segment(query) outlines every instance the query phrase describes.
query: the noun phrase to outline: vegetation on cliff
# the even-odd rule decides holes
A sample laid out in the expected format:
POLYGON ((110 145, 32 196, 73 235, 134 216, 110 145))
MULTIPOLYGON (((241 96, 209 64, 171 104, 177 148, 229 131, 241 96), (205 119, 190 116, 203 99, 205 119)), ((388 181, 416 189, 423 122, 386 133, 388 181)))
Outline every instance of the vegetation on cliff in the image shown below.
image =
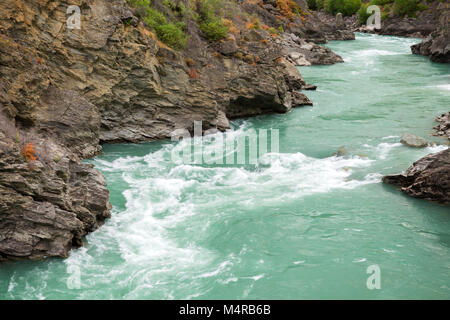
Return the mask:
MULTIPOLYGON (((416 0, 372 0, 365 2, 358 0, 307 0, 308 7, 312 10, 319 10, 323 9, 329 13, 334 14, 341 13, 345 16, 350 16, 357 13, 359 22, 361 24, 365 24, 368 18, 371 14, 367 14, 367 8, 371 5, 376 5, 380 7, 381 13, 381 21, 391 15, 401 17, 407 16, 410 17, 415 17, 419 11, 422 11, 428 9, 427 3, 433 2, 435 0, 428 0, 424 1, 416 0)), ((438 1, 443 2, 443 0, 438 1)))
POLYGON ((213 42, 225 39, 231 34, 235 34, 247 29, 265 30, 275 37, 291 25, 299 17, 298 23, 303 21, 309 13, 293 0, 281 0, 271 1, 273 8, 277 12, 276 19, 267 24, 261 23, 256 7, 263 8, 269 1, 258 0, 232 1, 215 0, 126 0, 134 9, 134 13, 152 29, 160 41, 177 50, 181 50, 185 48, 188 40, 192 34, 199 30, 202 37, 213 42))

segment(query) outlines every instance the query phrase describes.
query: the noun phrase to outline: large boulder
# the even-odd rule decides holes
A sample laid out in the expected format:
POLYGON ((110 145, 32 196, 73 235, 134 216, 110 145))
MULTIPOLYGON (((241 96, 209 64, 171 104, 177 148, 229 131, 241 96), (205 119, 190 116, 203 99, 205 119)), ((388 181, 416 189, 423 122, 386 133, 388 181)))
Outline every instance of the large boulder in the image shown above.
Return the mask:
POLYGON ((400 141, 403 144, 411 147, 420 148, 426 147, 428 144, 428 142, 423 138, 409 133, 405 133, 402 137, 400 141))

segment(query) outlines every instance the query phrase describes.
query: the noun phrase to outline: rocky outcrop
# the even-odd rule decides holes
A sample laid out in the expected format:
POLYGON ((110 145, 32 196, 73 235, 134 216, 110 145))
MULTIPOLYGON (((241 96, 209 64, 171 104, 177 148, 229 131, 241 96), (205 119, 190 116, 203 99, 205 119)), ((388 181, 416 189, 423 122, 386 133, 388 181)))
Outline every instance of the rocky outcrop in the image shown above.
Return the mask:
MULTIPOLYGON (((90 165, 82 163, 81 159, 100 154, 102 142, 136 142, 167 138, 177 129, 191 129, 194 121, 202 120, 204 130, 215 128, 222 130, 229 128, 229 119, 276 112, 285 113, 293 107, 313 104, 300 90, 314 89, 303 80, 290 55, 292 50, 299 50, 311 64, 338 62, 339 58, 329 50, 318 46, 310 41, 327 42, 322 23, 307 13, 286 25, 286 33, 296 35, 291 47, 285 47, 284 36, 276 36, 263 29, 256 30, 240 26, 222 41, 208 42, 195 24, 188 24, 189 41, 185 51, 175 51, 163 44, 134 14, 122 0, 76 0, 40 1, 3 0, 0 6, 0 260, 21 259, 38 259, 49 256, 66 257, 72 247, 81 245, 83 236, 99 227, 110 214, 108 192, 103 176, 90 165), (81 29, 71 29, 66 26, 68 5, 77 5, 81 10, 81 29)), ((279 22, 276 16, 280 11, 275 1, 264 1, 264 6, 246 2, 238 8, 248 14, 256 14, 262 23, 279 22)), ((295 0, 305 8, 304 2, 295 0)))
MULTIPOLYGON (((79 158, 70 150, 60 145, 58 140, 49 133, 43 133, 37 136, 35 131, 31 132, 24 128, 19 129, 11 125, 10 119, 2 115, 0 122, 3 126, 0 130, 0 261, 20 258, 38 259, 50 256, 66 257, 71 247, 81 246, 83 242, 82 237, 100 226, 109 215, 110 206, 104 177, 90 165, 80 163, 79 158), (23 155, 23 143, 32 143, 36 152, 37 161, 28 161, 23 155), (16 131, 17 139, 11 133, 16 131)), ((73 125, 82 124, 74 118, 73 125)))
POLYGON ((400 187, 402 191, 411 196, 417 198, 435 201, 447 204, 450 204, 450 149, 447 149, 438 153, 429 155, 416 162, 407 170, 405 174, 391 175, 383 177, 383 183, 392 184, 400 187))
POLYGON ((435 62, 446 63, 450 63, 450 31, 449 27, 450 19, 450 8, 441 3, 439 9, 440 14, 438 27, 425 39, 421 42, 410 47, 413 54, 418 54, 422 55, 429 56, 431 61, 435 62))
POLYGON ((358 24, 356 16, 348 17, 344 17, 338 13, 335 17, 324 10, 313 13, 315 17, 322 22, 320 29, 323 34, 327 40, 354 40, 355 38, 354 32, 357 28, 358 24))
POLYGON ((433 9, 430 9, 423 12, 418 12, 417 17, 400 17, 393 15, 387 17, 381 24, 381 29, 377 30, 374 30, 374 32, 382 35, 391 35, 408 37, 419 38, 423 38, 429 35, 436 29, 439 18, 439 12, 433 9))
POLYGON ((437 136, 442 136, 448 138, 450 141, 450 112, 448 112, 436 118, 436 120, 439 124, 438 125, 434 127, 436 137, 437 136))
POLYGON ((344 62, 342 58, 330 50, 330 49, 302 39, 293 34, 283 34, 280 41, 283 45, 284 52, 286 52, 285 58, 289 61, 298 66, 319 65, 327 65, 344 62))

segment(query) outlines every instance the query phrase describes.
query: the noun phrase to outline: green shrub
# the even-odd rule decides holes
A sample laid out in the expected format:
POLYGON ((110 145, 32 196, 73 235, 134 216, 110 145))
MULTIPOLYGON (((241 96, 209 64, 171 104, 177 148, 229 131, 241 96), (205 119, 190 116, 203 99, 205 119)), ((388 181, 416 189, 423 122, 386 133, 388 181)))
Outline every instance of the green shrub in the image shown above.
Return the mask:
POLYGON ((204 34, 209 40, 216 41, 225 38, 227 34, 228 28, 223 24, 221 20, 217 19, 215 20, 211 20, 200 24, 200 28, 204 34))
POLYGON ((222 18, 215 13, 215 9, 220 3, 216 0, 201 0, 201 7, 198 18, 199 26, 206 38, 212 41, 216 41, 225 38, 227 34, 228 30, 227 26, 223 22, 222 18))
POLYGON ((181 49, 185 47, 187 42, 187 38, 185 33, 182 29, 182 27, 177 24, 172 23, 168 23, 159 26, 155 28, 158 38, 163 42, 175 49, 181 49))
POLYGON ((328 12, 334 15, 340 12, 344 16, 350 16, 357 12, 358 10, 361 6, 361 0, 325 0, 324 2, 324 6, 327 12, 328 12))
POLYGON ((184 17, 186 10, 186 8, 183 2, 175 2, 172 0, 164 0, 163 3, 166 6, 171 9, 172 12, 176 15, 180 17, 184 17))
POLYGON ((279 30, 275 29, 274 27, 270 27, 267 31, 271 34, 279 34, 279 30))
POLYGON ((369 4, 374 5, 383 6, 387 4, 390 4, 394 2, 394 0, 373 0, 369 2, 371 3, 369 4))
POLYGON ((371 14, 367 13, 367 8, 372 4, 368 3, 363 3, 359 9, 357 13, 358 17, 358 20, 361 25, 362 25, 366 24, 367 20, 371 14))
POLYGON ((147 11, 147 15, 144 19, 144 20, 152 29, 156 30, 157 27, 168 23, 164 15, 156 10, 152 8, 148 8, 147 11))
POLYGON ((318 9, 317 7, 316 0, 307 0, 307 4, 309 9, 313 10, 317 10, 318 9))
POLYGON ((407 15, 411 17, 413 17, 418 9, 419 9, 418 2, 417 0, 395 0, 394 9, 394 13, 399 16, 403 16, 407 15))
POLYGON ((182 22, 172 23, 168 23, 166 18, 163 14, 156 10, 152 8, 147 8, 147 15, 144 20, 156 33, 159 39, 166 44, 171 47, 175 49, 182 49, 186 46, 187 38, 185 32, 185 24, 182 22))
POLYGON ((316 6, 317 10, 324 9, 324 0, 315 0, 316 4, 316 6))
POLYGON ((127 1, 131 6, 136 7, 143 7, 141 6, 149 7, 150 5, 150 0, 127 0, 127 1))

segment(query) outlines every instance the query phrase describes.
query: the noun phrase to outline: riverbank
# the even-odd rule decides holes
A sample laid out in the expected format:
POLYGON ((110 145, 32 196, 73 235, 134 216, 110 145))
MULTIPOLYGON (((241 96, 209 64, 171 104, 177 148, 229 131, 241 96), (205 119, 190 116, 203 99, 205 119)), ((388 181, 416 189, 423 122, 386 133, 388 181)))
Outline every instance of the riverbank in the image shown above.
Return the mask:
POLYGON ((339 24, 342 29, 354 32, 359 32, 376 34, 420 38, 424 40, 420 43, 414 44, 411 48, 412 53, 422 55, 429 56, 432 62, 446 63, 450 63, 450 50, 447 45, 450 41, 450 33, 448 27, 448 22, 450 18, 450 9, 447 3, 436 1, 418 4, 416 12, 408 14, 398 15, 395 10, 395 0, 381 2, 372 1, 369 3, 364 3, 359 11, 352 15, 338 18, 334 16, 322 9, 315 13, 323 22, 339 24), (380 8, 381 22, 379 29, 371 28, 367 28, 365 24, 369 14, 360 15, 361 10, 366 10, 369 4, 376 5, 380 8))

